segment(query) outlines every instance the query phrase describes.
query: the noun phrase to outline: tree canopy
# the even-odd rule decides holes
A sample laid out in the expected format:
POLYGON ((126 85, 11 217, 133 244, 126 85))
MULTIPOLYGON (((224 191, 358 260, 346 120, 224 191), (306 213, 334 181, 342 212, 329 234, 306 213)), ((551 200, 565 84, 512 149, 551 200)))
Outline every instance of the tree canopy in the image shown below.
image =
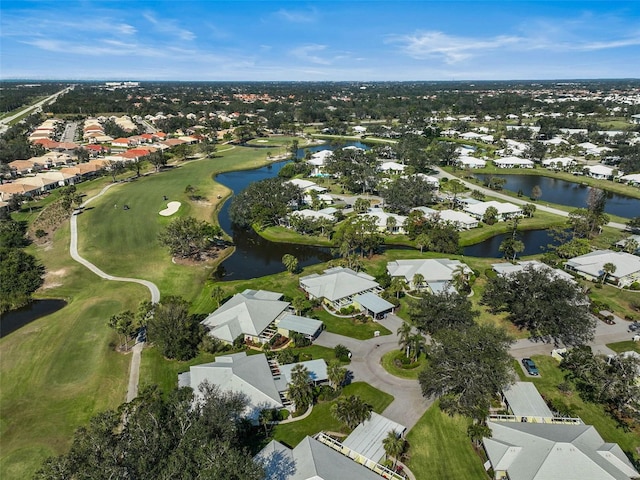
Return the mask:
POLYGON ((573 282, 554 275, 551 270, 528 267, 515 274, 490 278, 481 301, 489 307, 492 312, 507 311, 510 319, 518 328, 528 330, 532 337, 567 345, 578 345, 586 343, 593 338, 595 327, 595 320, 588 312, 588 302, 579 286, 573 282))
POLYGON ((399 178, 389 184, 386 188, 381 190, 381 194, 384 199, 386 208, 393 212, 401 214, 407 214, 413 207, 424 206, 432 203, 434 199, 434 194, 435 188, 429 181, 417 176, 409 176, 411 177, 399 178))
POLYGON ((193 217, 180 217, 172 221, 163 232, 159 233, 159 239, 160 243, 168 247, 172 255, 184 258, 189 258, 198 259, 214 245, 216 238, 220 236, 222 232, 220 228, 204 221, 200 221, 193 217))
POLYGON ((252 183, 241 192, 232 198, 229 213, 231 221, 241 227, 248 227, 254 225, 261 228, 277 224, 280 219, 286 216, 292 205, 300 205, 302 201, 302 192, 300 188, 279 178, 275 177, 252 183))
POLYGON ((197 352, 197 347, 203 335, 203 331, 197 316, 189 314, 189 304, 183 298, 172 296, 167 296, 155 307, 153 315, 148 321, 148 328, 147 335, 149 340, 159 348, 164 357, 181 360, 186 360, 194 357, 197 352))
POLYGON ((433 335, 432 342, 428 348, 429 360, 424 369, 418 376, 424 397, 429 397, 433 395, 440 397, 440 408, 450 414, 460 414, 479 419, 485 419, 492 398, 514 381, 511 365, 512 359, 508 351, 513 341, 503 329, 488 325, 474 325, 466 329, 440 330, 433 335))
POLYGON ((445 290, 439 293, 425 295, 418 300, 414 300, 410 305, 409 314, 414 325, 421 331, 425 333, 433 334, 442 329, 457 329, 466 328, 472 325, 479 312, 472 310, 472 305, 468 298, 457 293, 445 290))
POLYGON ((185 388, 163 395, 156 387, 143 389, 134 401, 124 404, 117 410, 110 410, 94 416, 88 425, 77 430, 69 452, 58 457, 48 459, 34 477, 38 480, 79 479, 83 478, 142 479, 198 478, 205 480, 259 480, 263 478, 262 468, 254 462, 247 449, 251 437, 242 416, 248 400, 241 394, 220 391, 215 387, 204 384, 196 403, 192 389, 185 388))

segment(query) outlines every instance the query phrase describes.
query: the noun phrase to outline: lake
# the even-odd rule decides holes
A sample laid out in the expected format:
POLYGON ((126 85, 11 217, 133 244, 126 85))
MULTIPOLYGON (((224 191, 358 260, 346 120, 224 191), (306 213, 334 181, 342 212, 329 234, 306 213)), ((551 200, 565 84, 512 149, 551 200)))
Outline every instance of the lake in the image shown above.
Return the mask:
MULTIPOLYGON (((531 255, 543 253, 547 250, 547 245, 556 243, 548 230, 527 230, 518 232, 519 238, 525 245, 525 250, 519 256, 531 255)), ((476 244, 462 248, 465 256, 493 258, 502 258, 503 254, 499 251, 499 247, 502 242, 510 233, 497 235, 476 244)))
MULTIPOLYGON (((232 236, 236 249, 234 253, 222 262, 217 272, 218 279, 229 281, 255 278, 286 271, 281 258, 286 254, 294 255, 298 259, 300 268, 311 265, 331 260, 333 256, 329 248, 285 243, 272 242, 261 237, 251 229, 243 229, 233 225, 229 217, 230 198, 223 206, 219 214, 218 220, 223 230, 232 236)), ((276 176, 280 170, 289 161, 281 161, 258 169, 238 171, 223 173, 216 176, 216 180, 236 192, 240 192, 251 183, 276 176)), ((359 142, 348 142, 337 145, 319 145, 307 148, 313 153, 325 149, 335 149, 347 146, 354 146, 365 149, 371 148, 359 142)), ((307 149, 298 149, 297 158, 304 158, 307 149)))
MULTIPOLYGON (((531 175, 498 174, 493 176, 507 180, 503 189, 515 192, 522 191, 525 197, 529 197, 534 186, 538 185, 543 190, 538 202, 547 202, 579 208, 586 207, 589 194, 591 187, 575 182, 571 182, 550 177, 531 175)), ((607 192, 608 198, 604 212, 626 218, 631 218, 640 215, 640 199, 614 193, 607 192)), ((474 174, 482 182, 489 175, 483 174, 474 174)))
POLYGON ((49 315, 61 309, 67 305, 66 301, 58 299, 46 299, 44 300, 35 300, 25 307, 10 311, 0 315, 0 339, 35 320, 44 316, 49 315))

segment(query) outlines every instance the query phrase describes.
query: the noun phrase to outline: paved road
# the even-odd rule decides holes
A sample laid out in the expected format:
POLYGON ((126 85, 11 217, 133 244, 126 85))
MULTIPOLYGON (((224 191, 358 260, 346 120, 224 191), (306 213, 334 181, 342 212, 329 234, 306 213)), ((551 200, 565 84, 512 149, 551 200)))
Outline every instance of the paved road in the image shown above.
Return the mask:
POLYGON ((346 346, 352 353, 351 363, 348 367, 352 374, 352 381, 362 381, 394 396, 394 400, 382 413, 389 418, 411 429, 417 422, 429 406, 433 403, 433 399, 427 399, 422 396, 420 386, 416 380, 401 379, 386 372, 381 364, 381 358, 385 353, 399 348, 396 332, 404 320, 394 315, 388 315, 387 319, 378 322, 390 330, 392 334, 362 341, 324 331, 314 343, 325 347, 332 348, 339 344, 346 346))
MULTIPOLYGON (((509 202, 522 205, 529 203, 535 204, 537 210, 543 211, 565 217, 569 217, 569 213, 540 203, 513 197, 475 184, 462 179, 445 171, 439 167, 434 167, 438 172, 440 176, 452 179, 456 179, 472 190, 477 190, 488 196, 496 197, 509 202)), ((609 222, 606 226, 626 231, 627 225, 615 222, 609 222)))
MULTIPOLYGON (((332 348, 339 344, 346 346, 352 353, 351 363, 348 367, 352 374, 352 381, 362 381, 394 396, 394 400, 383 413, 387 417, 411 429, 433 403, 434 399, 423 397, 417 380, 401 379, 390 374, 381 366, 381 358, 386 353, 399 348, 397 330, 404 320, 394 314, 379 322, 390 330, 392 334, 363 341, 324 331, 314 343, 321 346, 332 348)), ((614 353, 605 344, 632 339, 633 334, 628 331, 629 322, 616 317, 616 325, 608 325, 599 320, 596 325, 595 340, 589 344, 594 352, 608 354, 614 353)), ((519 360, 534 355, 550 355, 554 347, 551 343, 536 342, 528 339, 520 339, 513 345, 510 352, 513 357, 519 360)))
POLYGON ((68 87, 34 104, 24 108, 20 110, 16 113, 10 116, 0 119, 0 125, 7 125, 15 119, 21 116, 26 114, 28 112, 32 113, 46 104, 55 102, 55 101, 59 95, 66 93, 72 88, 68 87))
MULTIPOLYGON (((86 267, 100 277, 108 280, 137 283, 143 285, 149 289, 152 303, 158 303, 160 299, 160 292, 157 286, 153 283, 149 281, 139 279, 124 277, 118 277, 107 274, 90 262, 79 255, 78 250, 77 214, 73 213, 70 220, 71 230, 70 254, 73 259, 86 267)), ((137 397, 139 378, 139 373, 141 358, 141 352, 145 343, 138 343, 133 347, 133 351, 130 369, 127 396, 127 403, 137 397)), ((97 195, 86 200, 80 207, 84 207, 96 198, 100 197, 109 189, 118 184, 111 184, 102 189, 97 195)))

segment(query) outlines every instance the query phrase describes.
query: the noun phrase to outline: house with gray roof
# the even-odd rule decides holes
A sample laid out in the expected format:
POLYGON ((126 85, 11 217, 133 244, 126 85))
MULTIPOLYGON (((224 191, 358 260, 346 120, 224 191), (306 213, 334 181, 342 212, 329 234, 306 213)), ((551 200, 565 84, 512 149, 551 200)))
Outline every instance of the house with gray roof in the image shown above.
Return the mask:
POLYGON ((324 328, 324 325, 322 321, 318 320, 291 314, 287 314, 277 322, 277 329, 280 334, 286 337, 290 338, 293 331, 303 335, 311 341, 315 340, 320 334, 324 328))
POLYGON ((263 466, 265 473, 265 480, 336 480, 340 479, 359 480, 380 480, 381 476, 369 469, 312 437, 307 436, 292 450, 274 439, 253 458, 263 466))
POLYGON ((513 275, 529 268, 537 270, 542 270, 548 273, 548 275, 554 278, 558 278, 569 281, 575 282, 574 277, 565 271, 560 269, 555 269, 537 260, 531 260, 529 261, 519 261, 515 263, 505 262, 492 264, 493 270, 500 275, 505 276, 513 275))
POLYGON ((550 421, 554 416, 535 386, 532 382, 516 382, 503 390, 503 398, 508 408, 515 417, 521 421, 527 421, 537 423, 542 423, 546 421, 550 421))
POLYGON ((492 207, 497 210, 497 217, 499 221, 505 221, 514 218, 522 217, 522 210, 520 207, 509 202, 500 202, 492 200, 493 201, 479 202, 468 205, 464 208, 464 211, 473 217, 482 220, 488 208, 492 207))
POLYGON ((205 318, 201 323, 209 330, 208 334, 229 344, 233 343, 235 339, 242 335, 254 343, 267 343, 276 332, 275 322, 279 317, 293 312, 289 309, 289 302, 282 301, 283 294, 261 290, 247 290, 235 295, 228 301, 205 318))
POLYGON ((473 274, 472 270, 465 264, 458 260, 454 260, 446 259, 418 259, 398 260, 387 263, 387 271, 392 278, 399 277, 405 280, 411 290, 421 289, 425 288, 431 292, 436 293, 454 288, 450 285, 458 271, 465 274, 473 274), (414 279, 417 274, 422 276, 423 280, 420 285, 414 285, 414 279))
POLYGON ((523 422, 504 422, 488 421, 487 425, 492 431, 492 438, 483 438, 483 445, 496 480, 544 480, 548 479, 579 480, 595 479, 602 480, 629 480, 640 475, 617 444, 605 442, 593 426, 580 424, 546 424, 523 422))
POLYGON ((358 425, 341 444, 367 458, 377 462, 381 461, 385 455, 383 440, 387 437, 389 432, 394 432, 397 437, 403 436, 406 430, 406 427, 385 417, 374 412, 371 412, 371 417, 358 425))
POLYGON ((616 252, 609 250, 600 250, 573 258, 567 261, 565 265, 565 269, 576 273, 590 280, 598 280, 605 274, 604 265, 611 262, 615 267, 615 272, 611 272, 607 276, 608 281, 622 287, 628 286, 635 282, 640 282, 640 257, 624 252, 616 252))
POLYGON ((356 295, 370 292, 376 294, 383 290, 373 277, 363 272, 356 272, 348 268, 340 267, 336 267, 325 270, 322 274, 314 274, 299 278, 299 286, 306 292, 310 299, 321 299, 332 307, 337 310, 352 305, 356 295))
POLYGON ((268 361, 264 354, 248 356, 245 352, 235 354, 219 356, 213 362, 192 366, 188 372, 183 373, 178 375, 178 383, 180 387, 189 386, 198 394, 200 385, 205 381, 218 387, 223 391, 231 391, 245 394, 249 402, 249 406, 244 413, 249 419, 256 420, 263 409, 280 409, 284 407, 285 398, 283 392, 287 390, 285 381, 273 375, 268 361))
POLYGON ((309 371, 309 382, 315 385, 328 381, 326 362, 322 359, 318 359, 290 364, 279 365, 277 360, 268 360, 265 354, 248 355, 244 352, 234 354, 217 356, 214 362, 191 366, 189 371, 178 375, 178 387, 191 387, 198 396, 200 387, 204 382, 216 386, 223 391, 232 391, 246 395, 249 405, 244 413, 247 418, 255 422, 258 420, 261 411, 265 409, 281 409, 287 407, 290 403, 287 397, 289 384, 291 380, 291 372, 296 365, 301 364, 309 371))

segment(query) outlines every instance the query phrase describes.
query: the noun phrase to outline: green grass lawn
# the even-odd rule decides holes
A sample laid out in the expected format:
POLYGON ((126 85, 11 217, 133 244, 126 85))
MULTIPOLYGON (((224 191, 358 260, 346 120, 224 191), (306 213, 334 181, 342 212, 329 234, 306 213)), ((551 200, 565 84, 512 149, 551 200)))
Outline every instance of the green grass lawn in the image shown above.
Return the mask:
POLYGON ((437 402, 429 408, 418 422, 410 431, 407 436, 407 440, 410 446, 408 451, 409 459, 406 463, 418 480, 457 480, 461 479, 470 480, 484 480, 488 478, 483 467, 483 461, 474 451, 470 440, 466 433, 470 420, 460 416, 451 417, 440 411, 437 402))
POLYGON ((387 335, 391 333, 387 328, 377 322, 369 321, 363 324, 354 320, 353 318, 340 318, 332 315, 323 309, 318 309, 313 312, 325 324, 327 332, 330 332, 362 340, 373 338, 376 331, 381 335, 387 335))
POLYGON ((50 274, 44 289, 39 294, 39 298, 63 298, 69 303, 66 307, 48 316, 39 319, 0 339, 0 388, 0 479, 30 479, 46 457, 66 452, 76 428, 87 423, 90 417, 98 412, 118 406, 126 397, 130 356, 116 353, 112 347, 116 336, 107 326, 108 317, 122 310, 136 308, 139 301, 148 298, 148 292, 143 286, 101 280, 82 266, 70 261, 68 253, 68 226, 57 232, 53 247, 40 248, 30 247, 31 251, 44 261, 50 274))
MULTIPOLYGON (((328 431, 349 433, 347 427, 335 419, 330 412, 331 405, 337 401, 335 400, 327 402, 322 402, 315 405, 311 414, 305 419, 296 422, 275 426, 273 433, 273 438, 293 448, 308 435, 313 435, 321 431, 328 431)), ((393 400, 392 396, 373 387, 365 383, 357 382, 343 387, 342 396, 358 395, 362 400, 371 405, 376 413, 381 413, 393 400)))
POLYGON ((640 446, 640 428, 633 431, 624 431, 605 411, 602 405, 583 401, 580 397, 573 384, 569 381, 572 387, 570 395, 565 395, 558 390, 557 385, 566 381, 565 374, 559 367, 559 363, 550 356, 532 356, 540 372, 540 377, 533 378, 525 376, 521 368, 515 369, 521 381, 533 381, 541 395, 548 401, 552 400, 561 402, 568 406, 572 414, 582 419, 585 424, 593 425, 606 442, 614 442, 619 444, 623 451, 637 462, 640 462, 640 455, 637 450, 640 446))
POLYGON ((634 351, 640 354, 640 343, 632 340, 627 340, 629 341, 624 341, 608 344, 606 346, 617 353, 620 353, 628 351, 634 351))
POLYGON ((381 363, 384 369, 389 373, 400 378, 411 379, 417 379, 418 375, 426 361, 423 355, 419 356, 418 361, 409 365, 410 368, 404 368, 398 367, 395 363, 395 361, 405 356, 405 352, 398 350, 393 350, 383 355, 381 359, 381 363))

